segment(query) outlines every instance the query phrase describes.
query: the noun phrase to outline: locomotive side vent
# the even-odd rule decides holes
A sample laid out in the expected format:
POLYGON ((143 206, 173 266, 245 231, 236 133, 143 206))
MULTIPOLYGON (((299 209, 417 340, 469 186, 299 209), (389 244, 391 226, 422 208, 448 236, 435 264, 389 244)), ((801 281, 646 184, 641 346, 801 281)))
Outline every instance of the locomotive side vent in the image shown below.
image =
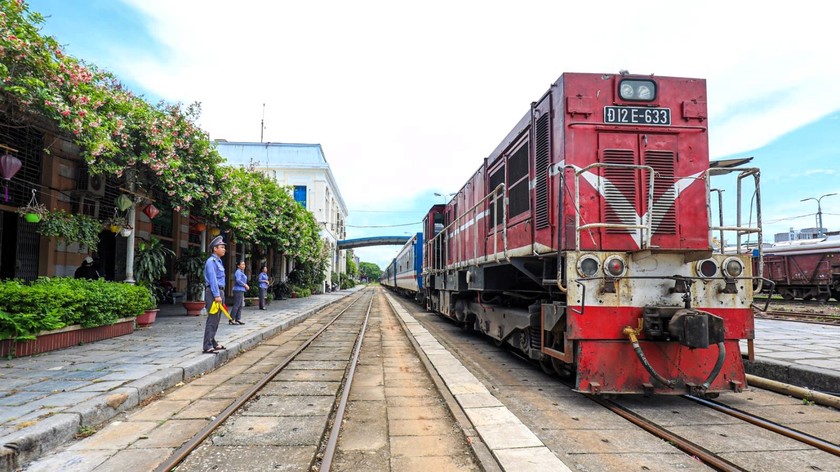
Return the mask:
POLYGON ((545 113, 537 120, 536 127, 535 166, 536 187, 535 191, 536 197, 536 229, 542 229, 549 226, 548 198, 548 178, 547 171, 550 158, 549 124, 548 113, 545 113))
MULTIPOLYGON (((633 224, 637 222, 637 213, 635 205, 637 192, 636 177, 637 170, 630 168, 618 168, 604 167, 604 178, 609 182, 605 186, 605 223, 614 224, 633 224)), ((609 164, 635 165, 633 150, 626 149, 604 149, 603 162, 609 164)), ((634 230, 625 228, 607 228, 606 233, 611 234, 630 234, 634 230)))
MULTIPOLYGON (((675 157, 673 151, 647 151, 644 155, 645 164, 651 166, 657 173, 654 178, 653 217, 653 232, 659 234, 676 234, 676 219, 675 202, 676 196, 674 186, 674 161, 675 157)), ((644 178, 645 194, 647 194, 648 180, 644 178)))

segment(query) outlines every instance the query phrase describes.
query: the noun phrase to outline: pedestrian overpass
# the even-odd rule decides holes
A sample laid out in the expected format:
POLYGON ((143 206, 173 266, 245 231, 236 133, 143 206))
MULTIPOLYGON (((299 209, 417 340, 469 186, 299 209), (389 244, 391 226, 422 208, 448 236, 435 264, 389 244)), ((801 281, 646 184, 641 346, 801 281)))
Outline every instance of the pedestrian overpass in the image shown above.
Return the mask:
POLYGON ((337 250, 349 249, 372 246, 387 245, 403 245, 410 240, 414 236, 379 236, 375 237, 369 237, 352 239, 340 240, 337 243, 337 250))

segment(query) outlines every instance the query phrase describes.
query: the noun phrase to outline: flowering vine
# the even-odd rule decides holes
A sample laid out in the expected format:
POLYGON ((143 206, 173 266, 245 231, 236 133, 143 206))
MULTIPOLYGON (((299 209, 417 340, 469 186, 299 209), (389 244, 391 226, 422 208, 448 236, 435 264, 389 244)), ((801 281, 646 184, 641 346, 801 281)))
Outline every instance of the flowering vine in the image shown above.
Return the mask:
POLYGON ((194 212, 233 229, 237 239, 265 245, 295 256, 302 261, 312 261, 321 258, 319 228, 313 216, 294 201, 286 190, 256 171, 221 166, 222 160, 206 133, 195 124, 201 112, 199 103, 188 105, 160 103, 153 105, 126 89, 114 75, 66 54, 54 38, 40 34, 43 15, 30 11, 24 0, 2 0, 0 4, 0 111, 11 112, 27 117, 44 117, 53 123, 80 148, 80 154, 93 173, 120 177, 129 169, 136 184, 148 193, 163 191, 176 212, 194 212))

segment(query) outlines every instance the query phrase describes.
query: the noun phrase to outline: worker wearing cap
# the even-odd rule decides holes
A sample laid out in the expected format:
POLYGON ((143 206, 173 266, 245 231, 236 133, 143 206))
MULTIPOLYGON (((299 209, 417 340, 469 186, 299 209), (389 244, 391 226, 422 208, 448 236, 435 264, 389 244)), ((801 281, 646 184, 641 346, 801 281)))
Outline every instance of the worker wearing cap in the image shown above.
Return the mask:
POLYGON ((210 314, 210 309, 214 302, 224 303, 225 270, 221 257, 225 255, 226 247, 223 237, 219 235, 210 242, 209 247, 211 254, 205 264, 205 302, 208 313, 203 342, 203 353, 215 354, 219 351, 226 348, 216 342, 215 337, 222 313, 220 309, 214 314, 210 314))
POLYGON ((94 261, 91 256, 86 256, 83 261, 82 265, 78 268, 76 270, 74 274, 74 278, 79 279, 85 279, 96 280, 100 278, 100 274, 98 272, 93 266, 94 261))

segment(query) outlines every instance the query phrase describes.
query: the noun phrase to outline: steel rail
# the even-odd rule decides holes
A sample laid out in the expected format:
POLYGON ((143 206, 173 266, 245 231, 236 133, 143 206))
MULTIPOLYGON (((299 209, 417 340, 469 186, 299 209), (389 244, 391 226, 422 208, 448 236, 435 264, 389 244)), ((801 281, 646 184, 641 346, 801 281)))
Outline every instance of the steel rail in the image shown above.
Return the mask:
POLYGON ((683 397, 690 400, 720 412, 752 424, 827 452, 836 456, 840 456, 840 446, 822 439, 800 431, 768 420, 724 404, 691 395, 683 395, 683 397))
POLYGON ((755 316, 757 318, 777 320, 832 325, 840 324, 840 316, 829 314, 813 313, 805 312, 768 310, 768 311, 756 313, 755 316))
POLYGON ((168 472, 177 466, 206 439, 217 428, 248 401, 287 366, 290 362, 334 323, 362 297, 360 296, 354 300, 281 362, 256 384, 252 386, 238 398, 213 420, 177 450, 163 463, 156 468, 154 472, 168 472))
POLYGON ((350 368, 348 372, 342 394, 333 422, 333 426, 324 453, 321 463, 320 472, 329 472, 336 452, 338 438, 353 380, 368 322, 374 296, 371 299, 358 337, 352 360, 350 362, 350 368))
POLYGON ((587 397, 627 420, 652 434, 669 442, 686 453, 695 457, 707 465, 719 471, 725 471, 746 472, 747 470, 680 436, 654 423, 619 405, 612 401, 603 399, 593 395, 586 395, 587 397))

